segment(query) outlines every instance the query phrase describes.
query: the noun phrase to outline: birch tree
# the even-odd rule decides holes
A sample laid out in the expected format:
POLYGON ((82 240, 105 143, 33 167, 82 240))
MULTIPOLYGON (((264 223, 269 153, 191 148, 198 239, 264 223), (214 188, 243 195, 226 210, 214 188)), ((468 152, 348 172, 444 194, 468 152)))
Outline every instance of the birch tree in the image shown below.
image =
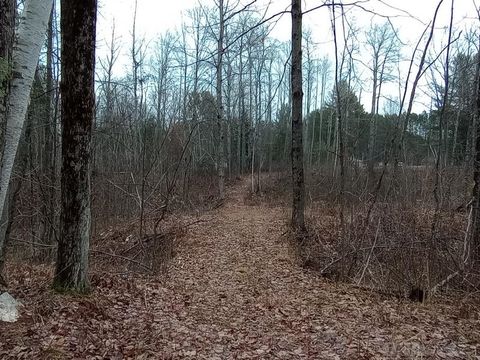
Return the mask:
MULTIPOLYGON (((7 209, 7 196, 9 185, 22 131, 24 125, 37 63, 45 35, 53 2, 53 0, 27 0, 24 5, 23 13, 20 19, 20 23, 18 28, 17 37, 12 56, 13 61, 11 73, 10 88, 7 100, 7 110, 5 120, 5 131, 0 174, 0 210, 3 215, 7 209)), ((5 244, 5 239, 3 235, 0 239, 0 259, 4 258, 5 244)), ((7 225, 3 221, 2 226, 7 225)))

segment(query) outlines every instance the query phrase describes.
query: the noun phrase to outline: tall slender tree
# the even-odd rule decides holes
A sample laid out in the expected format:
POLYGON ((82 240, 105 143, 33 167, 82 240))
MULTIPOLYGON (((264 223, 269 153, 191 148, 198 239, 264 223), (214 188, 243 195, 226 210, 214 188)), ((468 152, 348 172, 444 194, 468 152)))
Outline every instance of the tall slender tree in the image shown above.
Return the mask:
POLYGON ((219 30, 217 46, 216 80, 216 100, 217 122, 218 136, 219 140, 217 146, 217 165, 219 192, 220 199, 223 199, 225 195, 225 166, 224 145, 223 112, 224 112, 222 95, 223 75, 222 69, 223 61, 225 25, 225 11, 224 0, 219 0, 218 4, 219 16, 219 30))
MULTIPOLYGON (((0 0, 0 126, 2 129, 0 139, 3 143, 3 129, 5 125, 7 108, 8 102, 7 102, 10 86, 10 71, 12 59, 16 5, 15 0, 0 0)), ((3 244, 7 241, 5 239, 6 225, 3 225, 0 229, 0 286, 5 283, 2 277, 2 271, 4 260, 4 248, 3 244)), ((6 224, 9 220, 5 216, 9 213, 5 210, 3 218, 0 214, 2 224, 6 224)))
POLYGON ((46 98, 43 135, 45 152, 43 157, 42 170, 44 181, 47 185, 42 187, 43 200, 41 206, 42 218, 40 221, 40 237, 45 244, 52 244, 54 239, 55 219, 55 194, 56 196, 55 185, 56 174, 55 167, 55 155, 56 131, 55 114, 53 111, 55 89, 54 91, 53 56, 54 46, 54 35, 55 9, 53 8, 51 13, 47 31, 46 89, 46 98))
POLYGON ((382 86, 388 74, 386 73, 388 64, 394 60, 397 49, 396 38, 395 33, 390 23, 385 23, 381 25, 376 24, 371 27, 366 34, 366 43, 367 47, 371 52, 371 62, 369 69, 372 74, 372 85, 371 116, 371 120, 369 126, 368 149, 368 157, 367 161, 369 174, 372 178, 375 159, 375 155, 376 119, 378 112, 382 86))
MULTIPOLYGON (((473 261, 480 263, 480 126, 478 125, 480 118, 480 51, 477 55, 477 61, 475 75, 475 104, 473 118, 475 132, 474 167, 473 175, 474 185, 472 193, 473 200, 472 204, 473 208, 472 219, 472 235, 470 247, 473 261)), ((479 46, 480 44, 480 36, 479 38, 479 46)))
POLYGON ((292 141, 291 152, 293 193, 292 212, 292 226, 295 231, 303 232, 305 228, 304 214, 305 198, 304 172, 303 159, 303 133, 302 110, 303 93, 302 86, 302 17, 301 0, 292 0, 291 14, 292 18, 292 64, 291 68, 292 106, 292 141))
POLYGON ((62 57, 61 103, 62 117, 62 151, 60 232, 54 284, 55 288, 60 291, 69 290, 84 292, 88 290, 88 256, 91 220, 90 207, 90 180, 91 136, 95 105, 94 82, 95 56, 95 39, 97 4, 97 0, 89 0, 74 2, 66 0, 62 0, 61 5, 62 57))

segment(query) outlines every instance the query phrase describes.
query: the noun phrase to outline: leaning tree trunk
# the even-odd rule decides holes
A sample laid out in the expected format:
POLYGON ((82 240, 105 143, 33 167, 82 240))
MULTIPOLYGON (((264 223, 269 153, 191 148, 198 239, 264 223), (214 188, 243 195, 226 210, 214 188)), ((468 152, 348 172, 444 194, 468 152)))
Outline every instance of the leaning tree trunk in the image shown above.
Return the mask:
POLYGON ((292 208, 292 226, 294 230, 303 232, 305 228, 304 216, 305 196, 303 157, 303 134, 302 111, 303 90, 302 89, 302 19, 301 0, 292 0, 292 68, 291 75, 292 97, 292 144, 291 148, 292 170, 293 195, 292 208))
MULTIPOLYGON (((26 116, 31 90, 39 56, 45 34, 53 0, 27 0, 24 5, 24 9, 17 32, 17 39, 12 55, 12 65, 7 102, 5 120, 5 128, 0 176, 0 212, 3 220, 7 220, 8 206, 7 195, 17 152, 26 116)), ((0 229, 0 258, 4 259, 5 243, 5 229, 0 229)), ((5 23, 3 17, 8 14, 4 10, 12 11, 10 3, 1 0, 1 7, 2 27, 5 23)), ((3 40, 4 32, 3 26, 0 35, 3 40)), ((8 23, 13 26, 12 18, 8 23)), ((2 221, 4 227, 8 221, 2 221)))
POLYGON ((90 180, 91 136, 95 105, 94 84, 96 14, 97 0, 75 1, 61 0, 62 61, 61 100, 62 122, 62 159, 61 182, 61 206, 60 229, 54 285, 58 291, 72 290, 76 292, 84 292, 88 290, 88 256, 91 220, 90 207, 90 180))
POLYGON ((32 0, 26 2, 24 11, 18 31, 18 38, 13 54, 13 64, 10 94, 8 98, 8 110, 6 118, 5 141, 2 162, 2 166, 0 172, 0 208, 3 212, 8 187, 17 150, 24 122, 36 67, 43 41, 53 1, 51 0, 32 0))

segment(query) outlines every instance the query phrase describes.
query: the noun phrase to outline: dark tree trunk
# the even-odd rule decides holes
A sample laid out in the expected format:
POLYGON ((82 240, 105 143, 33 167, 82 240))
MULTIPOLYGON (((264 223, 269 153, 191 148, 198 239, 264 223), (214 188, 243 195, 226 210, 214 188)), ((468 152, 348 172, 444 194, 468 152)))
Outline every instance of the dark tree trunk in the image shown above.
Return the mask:
POLYGON ((6 102, 9 86, 9 71, 12 59, 14 35, 16 4, 15 0, 0 0, 0 123, 3 127, 5 124, 6 108, 6 102))
POLYGON ((220 22, 219 25, 219 36, 217 46, 216 82, 216 96, 217 118, 218 138, 219 142, 217 145, 218 177, 219 197, 223 200, 225 196, 225 171, 224 140, 223 117, 223 111, 224 113, 222 94, 222 78, 223 74, 222 69, 223 61, 224 31, 224 13, 225 9, 223 0, 220 0, 218 5, 219 9, 220 22))
POLYGON ((377 98, 378 78, 378 56, 374 53, 373 78, 373 89, 372 93, 371 116, 371 120, 369 124, 368 152, 368 158, 367 163, 369 179, 373 181, 374 167, 374 155, 375 133, 375 125, 377 104, 376 102, 377 98))
POLYGON ((62 152, 60 232, 54 286, 58 291, 71 290, 78 292, 84 292, 88 290, 88 256, 91 219, 90 210, 90 179, 91 135, 94 113, 95 98, 94 93, 95 43, 96 16, 97 0, 73 1, 61 0, 62 60, 61 103, 62 117, 62 152))
POLYGON ((303 157, 303 134, 302 111, 303 90, 302 89, 302 21, 301 0, 292 0, 292 71, 291 75, 292 97, 292 144, 291 148, 292 170, 293 197, 292 208, 292 226, 294 230, 303 232, 305 228, 304 216, 305 196, 303 157))
POLYGON ((474 165, 474 171, 473 175, 474 181, 474 187, 472 192, 473 202, 473 210, 472 217, 473 221, 472 228, 472 235, 471 244, 470 244, 472 260, 478 264, 480 264, 480 128, 479 124, 480 116, 480 52, 477 56, 477 59, 475 85, 475 112, 473 118, 475 132, 474 165))
MULTIPOLYGON (((53 244, 55 224, 55 168, 54 163, 55 143, 54 139, 56 135, 56 131, 54 121, 54 117, 52 111, 54 95, 53 76, 53 36, 54 38, 53 24, 55 13, 54 7, 52 8, 47 33, 46 87, 45 122, 44 131, 45 151, 43 159, 42 169, 44 184, 42 187, 42 196, 43 196, 41 208, 42 216, 41 220, 40 237, 45 244, 53 244)), ((48 247, 45 255, 50 261, 52 252, 48 247)))
POLYGON ((15 26, 16 0, 0 0, 0 123, 1 129, 0 140, 2 144, 6 122, 7 102, 10 86, 10 70, 12 63, 12 58, 15 26))

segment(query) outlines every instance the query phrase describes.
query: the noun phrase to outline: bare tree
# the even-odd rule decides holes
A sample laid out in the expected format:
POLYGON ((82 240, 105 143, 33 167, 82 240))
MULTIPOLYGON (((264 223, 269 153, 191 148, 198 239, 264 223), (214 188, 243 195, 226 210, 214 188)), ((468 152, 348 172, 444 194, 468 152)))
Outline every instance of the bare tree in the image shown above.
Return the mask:
POLYGON ((216 100, 217 122, 217 134, 218 138, 217 151, 217 166, 218 178, 219 196, 222 200, 225 196, 225 175, 224 136, 223 121, 224 123, 223 115, 224 109, 222 95, 223 74, 222 70, 224 47, 225 21, 225 11, 224 0, 218 0, 219 22, 219 29, 217 47, 216 72, 216 100))
POLYGON ((370 112, 371 116, 371 121, 369 125, 368 152, 368 159, 367 163, 370 176, 373 176, 373 171, 375 156, 374 150, 375 148, 375 133, 376 125, 375 121, 378 114, 379 104, 382 86, 388 75, 388 64, 393 61, 396 53, 396 35, 392 28, 390 23, 385 23, 381 25, 376 24, 366 33, 367 44, 371 51, 371 61, 370 70, 372 73, 372 91, 371 108, 370 112))
POLYGON ((292 22, 292 58, 291 75, 292 97, 292 143, 291 150, 292 172, 293 195, 292 210, 292 226, 295 231, 305 232, 305 226, 304 214, 305 200, 304 167, 303 160, 303 138, 302 105, 303 94, 302 85, 302 17, 301 0, 292 0, 291 12, 292 22))
MULTIPOLYGON (((480 128, 479 124, 480 118, 480 50, 477 54, 477 60, 475 76, 475 105, 473 119, 475 134, 474 169, 473 174, 474 186, 472 192, 473 203, 472 206, 472 229, 470 245, 470 251, 472 259, 475 263, 480 263, 480 128)), ((480 36, 478 37, 479 45, 478 49, 480 49, 480 36)))
MULTIPOLYGON (((341 83, 340 83, 344 57, 342 57, 342 65, 339 64, 338 54, 337 31, 335 9, 336 5, 334 3, 331 8, 332 10, 332 25, 335 54, 335 103, 336 107, 337 127, 336 135, 338 140, 338 157, 340 164, 340 189, 339 193, 340 199, 340 220, 343 229, 344 221, 344 201, 345 179, 345 154, 343 122, 342 101, 343 103, 341 88, 340 90, 341 83)), ((341 4, 342 20, 344 15, 343 7, 341 4)))
POLYGON ((53 110, 55 105, 54 100, 56 93, 54 83, 54 53, 54 35, 55 9, 53 6, 50 16, 47 32, 46 87, 46 97, 45 112, 43 122, 43 136, 45 147, 45 151, 42 163, 42 172, 43 178, 40 184, 43 199, 41 207, 42 217, 40 220, 40 229, 39 231, 40 237, 44 243, 49 245, 53 244, 56 226, 55 222, 56 218, 55 214, 56 196, 55 186, 56 182, 55 159, 57 130, 56 132, 56 112, 53 110))
POLYGON ((113 79, 113 70, 119 56, 119 47, 116 42, 115 27, 115 23, 113 23, 110 41, 108 44, 108 54, 105 59, 99 59, 99 64, 103 72, 100 82, 101 86, 100 88, 104 99, 105 105, 104 103, 103 122, 110 127, 112 124, 112 118, 114 111, 114 97, 115 85, 113 79))
MULTIPOLYGON (((412 84, 410 96, 407 109, 405 116, 403 120, 403 127, 400 140, 398 144, 399 148, 398 152, 395 157, 395 164, 399 163, 398 162, 398 158, 401 154, 402 149, 404 149, 404 145, 406 134, 408 129, 409 121, 411 115, 417 89, 420 80, 424 74, 424 69, 427 53, 430 45, 432 41, 435 29, 435 25, 437 20, 437 16, 440 8, 444 0, 439 0, 434 12, 433 19, 429 25, 430 31, 426 41, 424 47, 418 67, 417 73, 412 84)), ((399 116, 401 116, 401 112, 404 104, 408 87, 408 77, 411 75, 409 70, 407 81, 402 99, 400 105, 399 116)), ((413 64, 413 60, 415 56, 415 51, 414 51, 411 62, 410 67, 410 71, 413 64)), ((423 38, 424 32, 419 41, 423 38)), ((417 49, 419 44, 417 43, 417 49)), ((425 31, 428 29, 426 27, 425 31)))

